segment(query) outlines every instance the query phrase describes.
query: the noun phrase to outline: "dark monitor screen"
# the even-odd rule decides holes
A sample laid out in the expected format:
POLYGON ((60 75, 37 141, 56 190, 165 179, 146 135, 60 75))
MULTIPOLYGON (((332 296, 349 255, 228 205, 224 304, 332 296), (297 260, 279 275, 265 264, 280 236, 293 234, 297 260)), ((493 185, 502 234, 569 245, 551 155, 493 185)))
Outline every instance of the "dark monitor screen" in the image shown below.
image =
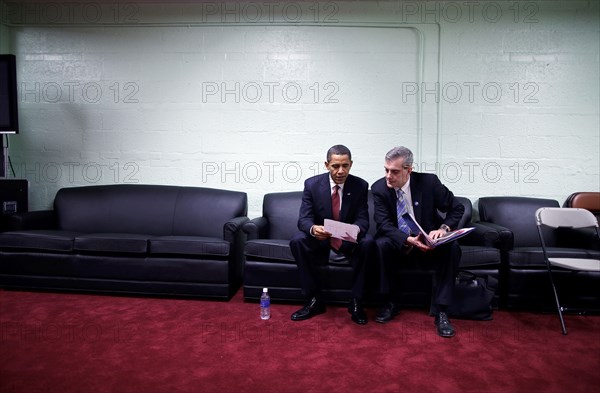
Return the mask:
POLYGON ((19 129, 18 124, 17 95, 16 64, 15 55, 0 55, 0 133, 18 133, 19 129))

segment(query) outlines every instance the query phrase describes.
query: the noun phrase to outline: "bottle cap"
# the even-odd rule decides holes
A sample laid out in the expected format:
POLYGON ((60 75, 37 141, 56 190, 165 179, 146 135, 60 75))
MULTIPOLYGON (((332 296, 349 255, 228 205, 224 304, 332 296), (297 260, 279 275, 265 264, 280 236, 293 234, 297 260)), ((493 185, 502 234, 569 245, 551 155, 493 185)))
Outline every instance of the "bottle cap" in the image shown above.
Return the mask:
POLYGON ((268 292, 268 288, 263 288, 263 292, 268 292))

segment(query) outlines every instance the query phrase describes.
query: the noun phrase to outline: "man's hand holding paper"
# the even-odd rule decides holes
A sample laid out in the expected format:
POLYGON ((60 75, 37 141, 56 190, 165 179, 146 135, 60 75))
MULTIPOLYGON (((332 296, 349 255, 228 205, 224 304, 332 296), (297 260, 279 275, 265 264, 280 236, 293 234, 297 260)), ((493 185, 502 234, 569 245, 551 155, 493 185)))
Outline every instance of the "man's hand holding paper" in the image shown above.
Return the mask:
POLYGON ((357 243, 357 239, 359 231, 360 231, 358 226, 353 224, 349 224, 329 219, 324 219, 324 227, 327 232, 331 233, 332 237, 341 239, 342 240, 357 243))

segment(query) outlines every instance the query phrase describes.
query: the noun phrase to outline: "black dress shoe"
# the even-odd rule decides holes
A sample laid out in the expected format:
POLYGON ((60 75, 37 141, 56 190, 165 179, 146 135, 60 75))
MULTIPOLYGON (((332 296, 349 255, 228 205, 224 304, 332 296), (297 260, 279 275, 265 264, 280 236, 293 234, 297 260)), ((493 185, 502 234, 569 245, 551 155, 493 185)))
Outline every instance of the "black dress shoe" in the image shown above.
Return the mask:
POLYGON ((367 316, 360 301, 354 297, 350 302, 348 307, 348 311, 351 315, 351 319, 356 323, 362 325, 367 324, 368 320, 367 316))
POLYGON ((446 313, 444 312, 439 312, 436 316, 434 322, 437 328, 438 335, 442 337, 453 337, 455 334, 455 329, 451 324, 446 313))
POLYGON ((291 320, 295 321, 299 321, 308 319, 320 314, 324 313, 326 309, 324 303, 320 300, 314 297, 313 296, 307 304, 299 310, 295 312, 291 315, 291 320))
POLYGON ((400 310, 400 307, 392 302, 388 302, 379 310, 374 320, 379 323, 386 323, 392 320, 395 316, 399 314, 400 310))

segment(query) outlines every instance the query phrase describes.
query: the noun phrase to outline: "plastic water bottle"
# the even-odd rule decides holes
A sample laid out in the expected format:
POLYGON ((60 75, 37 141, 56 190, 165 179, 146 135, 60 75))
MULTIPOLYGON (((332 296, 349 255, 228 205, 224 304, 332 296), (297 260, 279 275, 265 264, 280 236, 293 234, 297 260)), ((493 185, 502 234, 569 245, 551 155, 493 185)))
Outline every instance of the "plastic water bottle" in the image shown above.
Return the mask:
POLYGON ((262 320, 266 320, 270 319, 270 297, 268 292, 268 288, 263 288, 263 291, 260 298, 260 317, 262 320))

